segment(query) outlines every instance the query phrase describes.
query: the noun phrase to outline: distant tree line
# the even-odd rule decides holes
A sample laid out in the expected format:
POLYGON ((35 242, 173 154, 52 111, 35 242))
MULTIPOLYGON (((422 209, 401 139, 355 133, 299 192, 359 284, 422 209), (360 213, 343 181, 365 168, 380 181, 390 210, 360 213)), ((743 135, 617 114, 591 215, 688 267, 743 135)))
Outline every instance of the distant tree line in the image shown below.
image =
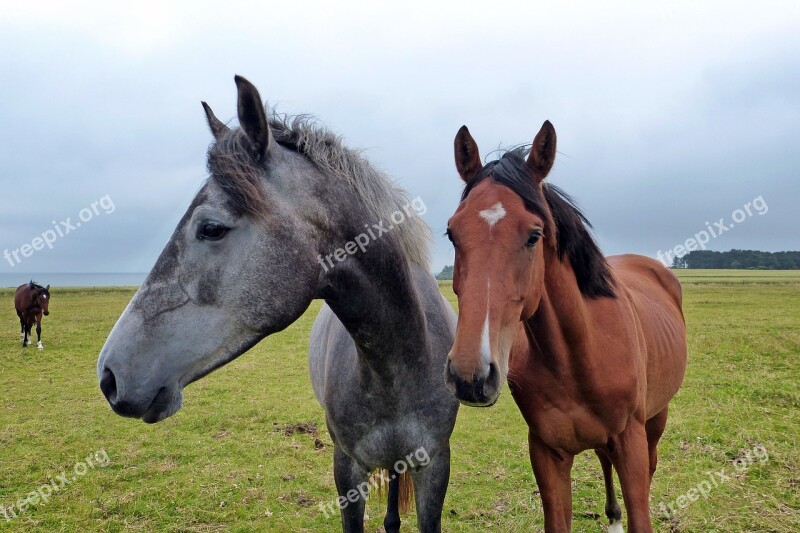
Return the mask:
MULTIPOLYGON (((675 257, 671 266, 675 269, 748 269, 771 270, 800 270, 800 251, 767 252, 751 250, 741 250, 733 249, 725 252, 721 252, 706 250, 695 250, 681 257, 675 257)), ((439 280, 453 280, 453 265, 447 265, 435 278, 439 280)))
POLYGON ((725 252, 721 252, 706 250, 695 250, 679 258, 677 256, 673 261, 672 268, 705 269, 754 269, 779 270, 800 269, 800 251, 768 252, 749 250, 740 250, 735 249, 725 252))
POLYGON ((453 280, 453 265, 446 265, 443 269, 436 277, 437 280, 453 280))

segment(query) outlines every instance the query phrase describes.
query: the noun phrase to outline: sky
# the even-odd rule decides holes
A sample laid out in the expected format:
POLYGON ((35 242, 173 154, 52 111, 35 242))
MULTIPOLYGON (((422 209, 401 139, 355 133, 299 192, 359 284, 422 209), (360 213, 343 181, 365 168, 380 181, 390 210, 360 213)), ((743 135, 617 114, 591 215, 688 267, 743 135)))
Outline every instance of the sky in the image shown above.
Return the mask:
POLYGON ((740 248, 774 251, 800 249, 800 179, 800 5, 795 2, 423 2, 169 2, 0 2, 0 253, 0 272, 148 272, 207 175, 204 156, 211 139, 199 101, 207 100, 223 121, 235 119, 235 73, 250 78, 270 105, 285 113, 311 113, 428 207, 424 217, 433 231, 432 270, 453 262, 453 252, 443 233, 463 188, 453 163, 453 139, 460 125, 466 124, 487 158, 496 150, 530 142, 546 118, 555 125, 559 151, 549 179, 575 197, 594 227, 596 238, 606 254, 633 253, 663 257, 705 230, 708 250, 740 248))

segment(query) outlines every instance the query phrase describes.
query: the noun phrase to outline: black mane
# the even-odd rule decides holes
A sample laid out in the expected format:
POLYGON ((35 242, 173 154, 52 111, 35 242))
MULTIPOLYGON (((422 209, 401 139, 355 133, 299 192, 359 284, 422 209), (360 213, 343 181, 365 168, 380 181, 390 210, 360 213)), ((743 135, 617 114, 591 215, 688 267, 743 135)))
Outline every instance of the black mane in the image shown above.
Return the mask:
MULTIPOLYGON (((406 192, 394 185, 389 177, 371 165, 361 152, 347 148, 341 138, 324 127, 307 115, 290 116, 276 114, 272 111, 269 121, 270 131, 276 143, 305 157, 329 178, 340 180, 350 186, 372 220, 386 219, 395 211, 407 208, 410 201, 406 192)), ((211 177, 226 193, 231 209, 238 214, 246 214, 258 218, 268 212, 267 203, 260 183, 266 174, 266 165, 257 161, 248 153, 250 142, 241 128, 234 128, 221 136, 209 147, 207 165, 211 177)), ((428 268, 429 228, 421 217, 415 216, 406 219, 402 225, 396 225, 392 233, 396 236, 405 256, 415 263, 428 268)))
POLYGON ((569 195, 556 186, 544 183, 540 189, 535 184, 526 165, 525 156, 528 151, 527 147, 521 147, 506 152, 499 159, 489 162, 465 187, 461 197, 462 202, 477 184, 489 177, 494 181, 509 188, 521 197, 526 209, 552 222, 555 227, 556 248, 560 261, 567 257, 575 274, 580 291, 585 297, 615 296, 610 268, 589 230, 592 226, 569 195))
POLYGON ((31 279, 28 285, 31 290, 47 291, 48 290, 44 287, 38 284, 32 280, 31 279))

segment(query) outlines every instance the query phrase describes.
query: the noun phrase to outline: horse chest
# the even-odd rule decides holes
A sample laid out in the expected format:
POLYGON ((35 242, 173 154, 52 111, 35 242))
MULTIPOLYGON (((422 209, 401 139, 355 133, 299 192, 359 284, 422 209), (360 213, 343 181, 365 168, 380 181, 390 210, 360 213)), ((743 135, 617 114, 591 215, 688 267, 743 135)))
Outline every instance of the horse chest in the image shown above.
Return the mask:
POLYGON ((426 426, 425 421, 416 416, 412 412, 388 414, 359 409, 357 405, 351 403, 329 410, 327 420, 328 426, 336 441, 337 446, 341 446, 345 453, 368 469, 379 467, 389 468, 396 462, 421 449, 432 453, 438 439, 432 438, 434 431, 426 426))
POLYGON ((618 398, 614 401, 600 400, 608 395, 596 395, 572 388, 568 388, 540 373, 536 379, 530 375, 522 377, 514 376, 510 382, 515 384, 511 387, 512 394, 531 430, 546 444, 555 449, 563 449, 574 453, 605 445, 610 437, 619 433, 624 429, 631 414, 635 409, 635 403, 625 398, 618 398))

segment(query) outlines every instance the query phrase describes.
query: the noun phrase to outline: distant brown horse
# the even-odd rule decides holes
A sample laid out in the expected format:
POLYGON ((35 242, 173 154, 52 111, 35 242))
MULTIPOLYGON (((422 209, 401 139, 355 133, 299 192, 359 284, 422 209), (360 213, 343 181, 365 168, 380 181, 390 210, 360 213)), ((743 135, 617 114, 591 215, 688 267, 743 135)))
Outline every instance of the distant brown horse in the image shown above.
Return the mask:
POLYGON ((529 427, 530 457, 542 499, 546 532, 570 531, 572 518, 570 473, 575 454, 593 448, 599 456, 605 478, 606 513, 611 523, 610 531, 622 531, 621 512, 613 486, 613 467, 619 475, 630 531, 650 533, 649 490, 657 459, 657 445, 666 425, 668 404, 681 385, 685 371, 687 350, 680 283, 670 270, 655 260, 633 254, 604 258, 588 230, 589 223, 567 195, 554 186, 542 183, 552 167, 556 152, 556 133, 550 122, 545 122, 526 157, 527 149, 513 150, 483 166, 477 145, 464 126, 455 139, 456 168, 466 184, 460 205, 448 223, 448 234, 456 249, 453 283, 460 311, 455 342, 448 359, 446 377, 449 387, 463 404, 482 406, 493 405, 505 379, 529 427))
POLYGON ((25 347, 32 343, 31 327, 36 323, 37 343, 39 350, 43 350, 43 345, 41 339, 41 327, 42 315, 46 316, 50 314, 48 309, 50 297, 49 289, 50 285, 43 287, 31 281, 29 283, 19 286, 16 291, 14 301, 17 314, 20 320, 21 328, 21 336, 22 346, 25 347))

